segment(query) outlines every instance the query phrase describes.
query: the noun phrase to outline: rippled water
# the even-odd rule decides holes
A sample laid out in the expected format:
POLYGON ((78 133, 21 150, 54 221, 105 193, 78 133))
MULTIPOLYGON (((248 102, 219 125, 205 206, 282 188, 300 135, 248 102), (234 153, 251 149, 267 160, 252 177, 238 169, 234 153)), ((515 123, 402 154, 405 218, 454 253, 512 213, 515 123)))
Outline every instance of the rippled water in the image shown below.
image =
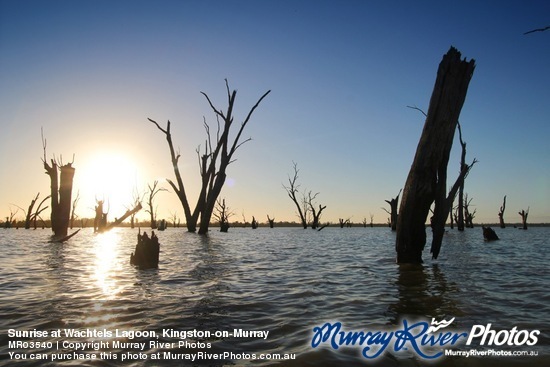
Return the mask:
MULTIPOLYGON (((116 229, 104 234, 94 234, 86 228, 65 244, 49 243, 49 230, 0 230, 1 259, 0 276, 0 365, 14 365, 7 355, 7 329, 29 330, 51 330, 61 328, 86 329, 159 330, 169 328, 180 330, 232 330, 236 328, 271 331, 267 339, 210 339, 213 351, 273 353, 296 353, 296 360, 278 363, 287 366, 368 365, 356 348, 345 348, 335 351, 324 348, 311 349, 312 328, 328 321, 341 321, 348 330, 378 330, 385 325, 398 323, 401 317, 420 318, 426 320, 456 317, 456 326, 469 330, 472 325, 492 323, 495 329, 539 329, 542 333, 535 348, 541 356, 525 360, 445 358, 439 364, 454 366, 515 365, 519 363, 547 365, 550 348, 550 316, 549 228, 531 228, 527 232, 511 228, 497 229, 501 241, 485 243, 480 228, 447 232, 439 260, 432 261, 426 249, 424 266, 395 265, 394 234, 387 228, 327 228, 320 232, 295 228, 231 228, 227 234, 212 230, 207 237, 188 233, 183 229, 169 229, 158 234, 161 244, 160 267, 154 270, 139 270, 129 265, 129 256, 135 246, 137 230, 116 229)), ((380 365, 418 366, 423 363, 413 356, 386 354, 380 365)), ((181 361, 165 361, 161 364, 149 360, 130 363, 135 366, 186 365, 181 361)), ((55 365, 121 365, 115 362, 62 361, 55 365)), ((252 362, 226 360, 227 365, 261 365, 260 361, 252 362)), ((39 362, 24 361, 24 365, 45 365, 39 362)))

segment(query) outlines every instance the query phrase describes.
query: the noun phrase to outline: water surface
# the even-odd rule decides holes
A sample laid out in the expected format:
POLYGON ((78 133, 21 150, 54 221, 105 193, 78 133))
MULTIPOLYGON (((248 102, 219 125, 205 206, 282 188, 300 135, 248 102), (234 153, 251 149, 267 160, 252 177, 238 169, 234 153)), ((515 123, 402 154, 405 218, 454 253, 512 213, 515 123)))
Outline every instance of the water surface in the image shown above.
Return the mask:
MULTIPOLYGON (((178 330, 270 330, 267 340, 255 338, 211 338, 199 341, 212 343, 211 351, 242 353, 296 353, 296 360, 277 363, 285 366, 324 365, 374 365, 364 359, 357 348, 346 348, 336 351, 326 348, 311 349, 312 328, 329 321, 340 321, 348 330, 374 330, 398 324, 402 318, 439 319, 456 317, 454 326, 469 331, 472 325, 492 323, 495 329, 540 329, 538 345, 528 350, 538 350, 541 357, 528 359, 444 358, 437 365, 459 366, 537 364, 548 363, 550 316, 549 228, 532 228, 525 232, 512 228, 496 229, 501 241, 484 242, 480 228, 446 233, 439 260, 430 260, 428 245, 424 255, 425 263, 421 266, 395 265, 395 236, 388 228, 326 228, 320 232, 295 228, 231 228, 227 234, 212 230, 206 237, 171 228, 158 234, 161 244, 160 269, 139 270, 129 265, 129 257, 135 246, 137 230, 115 229, 105 234, 95 234, 89 229, 84 229, 67 243, 49 243, 49 230, 0 230, 0 312, 2 316, 0 342, 0 365, 13 365, 8 359, 8 329, 26 330, 81 329, 161 330, 167 328, 178 330)), ((379 360, 381 365, 410 366, 424 365, 416 356, 387 354, 379 360)), ((193 365, 178 361, 157 363, 148 360, 124 364, 138 366, 193 365)), ((64 361, 54 365, 121 365, 115 362, 64 361)), ((225 360, 226 365, 270 365, 276 362, 225 360)), ((45 365, 40 362, 26 361, 22 365, 45 365)), ((151 348, 146 353, 162 351, 151 348)), ((205 361, 196 365, 213 365, 205 361)))

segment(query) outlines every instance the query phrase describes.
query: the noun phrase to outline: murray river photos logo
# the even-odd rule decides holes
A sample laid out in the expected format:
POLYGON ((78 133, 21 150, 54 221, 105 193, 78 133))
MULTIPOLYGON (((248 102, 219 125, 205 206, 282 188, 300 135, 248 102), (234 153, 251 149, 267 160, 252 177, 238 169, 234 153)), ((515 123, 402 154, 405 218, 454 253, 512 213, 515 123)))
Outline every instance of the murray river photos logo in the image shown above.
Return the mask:
POLYGON ((454 318, 448 321, 444 320, 438 321, 432 319, 431 323, 424 321, 410 322, 405 319, 401 320, 401 325, 387 330, 346 331, 340 322, 326 323, 321 326, 314 327, 311 343, 312 349, 321 346, 327 346, 337 350, 342 347, 348 346, 361 348, 361 355, 368 359, 375 359, 387 351, 392 351, 397 353, 401 351, 412 351, 422 358, 431 360, 443 357, 445 349, 462 344, 469 346, 473 343, 478 343, 482 346, 534 346, 538 341, 539 330, 518 330, 516 326, 509 330, 492 330, 492 324, 480 325, 474 325, 469 332, 465 331, 450 331, 446 329, 453 323, 454 318))

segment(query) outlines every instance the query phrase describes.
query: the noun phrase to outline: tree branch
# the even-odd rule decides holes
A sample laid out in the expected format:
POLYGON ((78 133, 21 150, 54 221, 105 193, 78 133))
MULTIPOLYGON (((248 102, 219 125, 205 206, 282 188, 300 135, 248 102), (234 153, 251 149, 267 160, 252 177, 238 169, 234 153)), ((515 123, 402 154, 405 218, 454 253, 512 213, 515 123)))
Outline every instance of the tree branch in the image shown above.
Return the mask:
POLYGON ((530 34, 536 32, 542 32, 547 30, 550 29, 550 26, 546 26, 546 27, 535 29, 528 31, 522 34, 525 35, 530 34))

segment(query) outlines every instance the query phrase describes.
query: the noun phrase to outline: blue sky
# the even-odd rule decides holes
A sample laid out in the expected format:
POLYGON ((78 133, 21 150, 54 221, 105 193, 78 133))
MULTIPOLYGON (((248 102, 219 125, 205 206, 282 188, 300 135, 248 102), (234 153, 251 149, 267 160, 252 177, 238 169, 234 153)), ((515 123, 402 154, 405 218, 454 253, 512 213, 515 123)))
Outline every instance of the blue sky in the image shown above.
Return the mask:
MULTIPOLYGON (((273 90, 256 111, 243 136, 253 139, 240 148, 228 172, 230 179, 222 194, 236 215, 233 220, 254 216, 263 222, 267 214, 279 220, 296 220, 295 210, 282 187, 292 170, 293 161, 299 165, 301 188, 318 192, 318 202, 327 205, 323 221, 350 218, 357 223, 373 214, 375 222, 386 222, 385 200, 395 196, 404 185, 425 119, 419 112, 405 107, 411 105, 427 110, 439 62, 452 44, 468 59, 476 59, 476 67, 460 119, 468 149, 468 160, 479 159, 465 185, 477 211, 476 222, 496 222, 503 195, 508 195, 506 221, 519 222, 518 210, 530 208, 530 222, 550 222, 550 87, 550 31, 522 35, 525 31, 550 25, 549 1, 464 1, 460 2, 408 1, 0 1, 0 156, 4 158, 0 170, 0 215, 5 218, 16 205, 26 208, 37 192, 47 195, 50 183, 42 168, 41 126, 47 139, 48 157, 62 154, 65 162, 75 157, 75 188, 82 197, 76 212, 83 217, 93 217, 94 196, 107 197, 111 205, 110 218, 120 215, 129 204, 133 187, 142 190, 151 182, 173 176, 165 137, 147 120, 148 116, 162 124, 171 119, 174 143, 181 151, 180 167, 193 198, 199 181, 195 148, 204 141, 203 116, 214 126, 216 121, 200 91, 206 92, 218 107, 225 107, 225 77, 237 91, 237 119, 241 119, 266 90, 273 90)), ((157 199, 159 217, 184 213, 174 193, 161 192, 157 199)), ((455 179, 459 165, 459 145, 456 140, 449 165, 449 179, 455 179)))

